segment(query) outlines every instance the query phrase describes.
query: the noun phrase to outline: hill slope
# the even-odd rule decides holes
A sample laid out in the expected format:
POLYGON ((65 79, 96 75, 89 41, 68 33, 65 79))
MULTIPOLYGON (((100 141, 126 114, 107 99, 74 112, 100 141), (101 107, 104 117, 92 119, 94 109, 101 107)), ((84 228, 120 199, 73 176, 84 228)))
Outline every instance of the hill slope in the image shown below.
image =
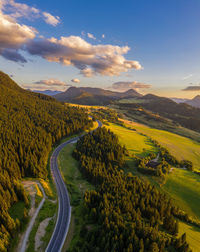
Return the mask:
POLYGON ((115 100, 121 99, 124 98, 141 97, 141 95, 136 91, 132 89, 122 93, 118 92, 115 92, 98 88, 82 87, 79 88, 73 87, 68 88, 65 92, 58 94, 54 96, 59 101, 75 103, 86 105, 106 105, 113 102, 115 100))
MULTIPOLYGON (((6 251, 9 247, 11 238, 14 238, 21 225, 19 221, 12 218, 9 212, 10 207, 20 200, 28 206, 28 199, 19 181, 23 176, 34 177, 39 177, 46 178, 48 174, 46 167, 49 153, 53 144, 63 136, 68 135, 81 130, 89 124, 88 116, 80 110, 76 108, 64 106, 49 96, 34 93, 21 88, 4 73, 0 71, 0 161, 0 251, 6 251)), ((27 211, 25 207, 23 222, 27 216, 27 211)))
POLYGON ((131 100, 125 101, 127 100, 123 100, 123 101, 124 102, 119 104, 122 109, 125 109, 129 111, 133 109, 144 108, 148 110, 158 114, 158 115, 171 120, 177 124, 190 129, 193 130, 200 132, 200 108, 196 108, 184 103, 177 104, 177 103, 168 98, 156 96, 157 95, 147 94, 145 96, 131 100))

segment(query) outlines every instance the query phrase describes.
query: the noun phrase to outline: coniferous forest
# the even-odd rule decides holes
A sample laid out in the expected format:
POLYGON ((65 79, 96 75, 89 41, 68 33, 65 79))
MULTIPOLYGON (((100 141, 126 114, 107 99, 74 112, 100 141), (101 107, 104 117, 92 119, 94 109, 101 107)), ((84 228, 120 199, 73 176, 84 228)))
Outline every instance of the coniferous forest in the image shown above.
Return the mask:
MULTIPOLYGON (((53 144, 64 136, 67 136, 83 130, 92 124, 92 120, 88 120, 88 115, 84 113, 81 109, 66 106, 45 95, 38 94, 22 89, 4 73, 0 71, 0 251, 6 251, 6 248, 9 248, 10 240, 15 237, 16 231, 20 229, 21 224, 18 219, 12 219, 8 211, 12 205, 20 200, 25 202, 26 208, 28 205, 28 198, 22 186, 18 181, 24 177, 33 177, 46 178, 48 174, 47 167, 47 160, 53 144)), ((27 211, 24 211, 24 221, 27 217, 27 211)))
POLYGON ((178 219, 182 219, 181 212, 177 207, 173 206, 172 202, 162 193, 148 182, 143 181, 130 173, 125 174, 122 169, 125 157, 128 154, 126 148, 121 146, 116 135, 105 128, 100 128, 92 133, 85 136, 79 140, 74 151, 73 155, 79 162, 80 169, 83 174, 90 182, 94 184, 96 189, 91 191, 86 191, 85 198, 86 216, 94 224, 92 228, 83 227, 81 234, 82 240, 77 243, 76 251, 125 251, 129 252, 134 251, 183 251, 181 252, 191 251, 186 240, 186 233, 179 238, 175 238, 179 230, 178 219))

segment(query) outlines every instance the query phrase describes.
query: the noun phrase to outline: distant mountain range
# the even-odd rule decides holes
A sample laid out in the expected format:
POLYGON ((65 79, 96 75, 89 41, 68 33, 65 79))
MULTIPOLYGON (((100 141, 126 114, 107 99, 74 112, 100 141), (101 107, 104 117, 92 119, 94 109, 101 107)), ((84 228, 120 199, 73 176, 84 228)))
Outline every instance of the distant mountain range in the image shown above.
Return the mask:
POLYGON ((177 98, 173 98, 171 99, 177 103, 185 103, 190 105, 194 107, 200 108, 200 95, 195 96, 193 99, 185 99, 177 98))
POLYGON ((48 90, 40 91, 42 90, 30 90, 33 92, 39 93, 51 96, 53 96, 57 94, 61 93, 61 91, 57 91, 56 89, 56 91, 48 90))
MULTIPOLYGON (((48 90, 41 91, 39 90, 32 90, 32 92, 34 92, 52 96, 56 99, 63 102, 68 102, 87 105, 107 105, 111 103, 116 100, 130 98, 142 97, 142 95, 133 89, 131 89, 125 92, 116 92, 99 88, 83 87, 78 88, 76 87, 70 87, 70 88, 63 92, 55 90, 56 91, 48 90)), ((175 98, 170 98, 170 99, 178 104, 185 103, 191 106, 195 107, 200 108, 200 95, 198 95, 193 98, 194 99, 175 98)), ((154 98, 156 97, 155 95, 154 98)))
POLYGON ((125 98, 130 98, 141 97, 143 96, 136 91, 132 89, 129 90, 125 92, 116 92, 99 88, 83 87, 78 88, 76 87, 71 87, 64 92, 54 95, 54 99, 55 98, 60 101, 64 102, 68 102, 86 105, 106 105, 112 103, 116 100, 122 99, 125 98))

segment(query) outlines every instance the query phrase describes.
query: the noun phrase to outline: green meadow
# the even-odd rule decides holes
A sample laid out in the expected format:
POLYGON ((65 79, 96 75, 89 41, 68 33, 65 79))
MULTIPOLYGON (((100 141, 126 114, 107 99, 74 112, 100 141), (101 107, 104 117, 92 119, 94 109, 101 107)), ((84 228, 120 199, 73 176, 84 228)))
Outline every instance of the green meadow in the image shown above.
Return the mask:
POLYGON ((186 233, 187 241, 188 241, 193 252, 199 252, 200 250, 200 228, 195 227, 191 225, 185 224, 185 223, 180 221, 179 224, 179 235, 183 235, 181 234, 186 233))
POLYGON ((169 132, 168 131, 155 129, 138 123, 131 123, 132 127, 136 129, 137 131, 149 136, 153 139, 158 141, 162 146, 167 148, 173 156, 174 156, 179 160, 187 159, 193 162, 194 168, 196 170, 200 170, 200 143, 197 142, 185 137, 169 132))
POLYGON ((142 135, 136 131, 126 128, 122 126, 111 123, 109 123, 109 126, 105 126, 113 132, 118 135, 120 143, 123 145, 125 145, 128 150, 130 155, 134 154, 139 156, 144 157, 153 152, 153 153, 157 153, 159 151, 158 150, 151 142, 147 137, 142 135))
POLYGON ((175 203, 185 211, 191 216, 200 220, 200 176, 194 173, 190 172, 186 170, 176 168, 174 169, 173 169, 171 173, 167 175, 167 179, 165 184, 161 187, 164 192, 170 195, 171 198, 174 199, 175 203))

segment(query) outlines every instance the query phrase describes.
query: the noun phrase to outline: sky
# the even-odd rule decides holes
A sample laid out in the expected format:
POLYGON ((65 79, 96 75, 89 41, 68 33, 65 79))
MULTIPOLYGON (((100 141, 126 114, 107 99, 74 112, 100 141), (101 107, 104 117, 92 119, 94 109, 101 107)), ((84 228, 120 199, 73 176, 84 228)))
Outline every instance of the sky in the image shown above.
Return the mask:
POLYGON ((136 0, 103 0, 99 1, 85 0, 72 0, 46 1, 32 0, 28 1, 16 0, 0 0, 0 69, 8 74, 20 85, 25 88, 41 90, 47 89, 64 91, 71 86, 84 86, 99 87, 119 91, 123 91, 133 88, 144 94, 149 93, 170 97, 191 98, 200 94, 200 32, 199 28, 200 22, 200 0, 136 0))

